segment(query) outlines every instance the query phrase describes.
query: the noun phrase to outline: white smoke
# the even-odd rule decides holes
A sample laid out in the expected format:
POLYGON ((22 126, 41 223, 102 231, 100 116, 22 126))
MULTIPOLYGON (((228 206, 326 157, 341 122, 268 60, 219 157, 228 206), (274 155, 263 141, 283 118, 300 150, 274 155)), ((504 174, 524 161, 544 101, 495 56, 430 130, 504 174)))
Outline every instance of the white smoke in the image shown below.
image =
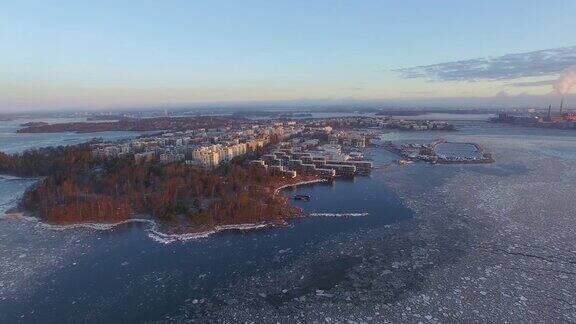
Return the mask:
POLYGON ((562 94, 567 94, 570 90, 576 83, 576 66, 569 67, 566 71, 553 86, 554 90, 555 93, 562 94))

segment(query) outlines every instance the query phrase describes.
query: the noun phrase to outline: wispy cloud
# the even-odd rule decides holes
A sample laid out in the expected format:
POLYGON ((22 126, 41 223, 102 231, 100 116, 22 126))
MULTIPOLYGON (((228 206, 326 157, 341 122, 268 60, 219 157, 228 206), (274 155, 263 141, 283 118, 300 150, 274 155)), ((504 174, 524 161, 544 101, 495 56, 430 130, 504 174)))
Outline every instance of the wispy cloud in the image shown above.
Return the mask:
MULTIPOLYGON (((399 73, 401 77, 409 79, 416 78, 423 78, 435 81, 469 81, 492 80, 511 80, 529 77, 539 77, 557 75, 564 72, 572 66, 576 65, 576 46, 551 49, 521 53, 509 54, 497 57, 483 58, 441 63, 430 65, 396 69, 395 71, 399 73)), ((538 82, 549 82, 547 81, 535 81, 538 82)), ((524 82, 524 87, 528 84, 524 82)))
POLYGON ((514 87, 525 87, 544 86, 548 86, 553 85, 557 83, 557 80, 553 79, 555 80, 549 80, 533 81, 515 82, 507 84, 514 87))

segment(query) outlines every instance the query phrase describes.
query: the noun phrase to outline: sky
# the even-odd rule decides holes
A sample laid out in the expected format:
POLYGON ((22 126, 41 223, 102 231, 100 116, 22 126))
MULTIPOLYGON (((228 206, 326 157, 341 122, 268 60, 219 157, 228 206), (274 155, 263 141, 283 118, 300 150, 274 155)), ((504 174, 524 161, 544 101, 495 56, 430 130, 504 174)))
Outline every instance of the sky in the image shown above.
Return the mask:
POLYGON ((109 109, 129 107, 169 107, 218 103, 263 102, 309 102, 317 104, 348 100, 407 105, 446 104, 500 105, 541 104, 561 96, 573 98, 576 87, 570 86, 576 78, 576 1, 491 0, 477 1, 446 0, 364 1, 337 0, 291 1, 148 0, 18 1, 0 0, 0 111, 67 109, 109 109))

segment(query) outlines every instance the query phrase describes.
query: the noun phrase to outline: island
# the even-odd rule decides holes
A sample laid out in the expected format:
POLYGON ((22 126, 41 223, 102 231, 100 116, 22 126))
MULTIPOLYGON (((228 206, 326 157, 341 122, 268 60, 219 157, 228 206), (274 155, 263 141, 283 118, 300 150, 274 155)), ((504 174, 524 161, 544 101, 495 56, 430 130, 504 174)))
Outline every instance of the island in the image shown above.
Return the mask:
POLYGON ((19 125, 22 127, 40 127, 47 126, 50 124, 46 122, 27 122, 19 125))
POLYGON ((282 224, 293 218, 305 216, 304 212, 290 203, 291 198, 306 202, 310 197, 299 196, 289 197, 279 191, 284 187, 370 174, 373 162, 364 159, 363 150, 391 129, 407 131, 438 130, 453 130, 453 126, 445 122, 409 121, 398 120, 387 117, 339 117, 292 120, 279 119, 249 120, 238 118, 195 116, 197 117, 161 117, 137 119, 123 119, 117 122, 55 124, 51 125, 31 125, 22 132, 129 130, 160 130, 154 134, 146 134, 135 138, 113 141, 94 140, 80 145, 31 150, 12 155, 0 153, 0 173, 42 179, 26 192, 19 205, 19 211, 35 216, 47 223, 57 225, 82 224, 113 224, 137 220, 152 221, 163 234, 180 234, 201 233, 218 229, 261 227, 282 224))
POLYGON ((123 118, 117 121, 89 122, 78 122, 47 124, 46 123, 36 124, 38 123, 22 125, 27 127, 18 130, 18 133, 49 133, 68 132, 89 133, 111 131, 151 131, 170 130, 174 131, 192 129, 225 127, 242 122, 243 118, 209 117, 153 117, 151 118, 123 118))
MULTIPOLYGON (((114 224, 139 219, 153 221, 162 233, 174 234, 207 232, 219 228, 243 228, 283 224, 289 219, 304 216, 303 211, 290 204, 290 198, 280 193, 281 188, 298 184, 333 180, 339 177, 351 177, 369 172, 372 166, 355 151, 369 144, 368 135, 349 131, 335 131, 328 124, 334 120, 297 122, 291 121, 262 121, 247 123, 243 119, 233 120, 217 117, 187 117, 183 118, 155 118, 144 121, 150 125, 164 125, 185 131, 166 131, 125 140, 106 142, 99 140, 72 146, 36 149, 17 154, 0 154, 0 173, 42 179, 26 192, 19 205, 18 211, 32 215, 47 223, 57 225, 84 224, 114 224)), ((88 129, 90 123, 70 123, 64 129, 88 129)), ((55 131, 54 125, 31 126, 55 131)))

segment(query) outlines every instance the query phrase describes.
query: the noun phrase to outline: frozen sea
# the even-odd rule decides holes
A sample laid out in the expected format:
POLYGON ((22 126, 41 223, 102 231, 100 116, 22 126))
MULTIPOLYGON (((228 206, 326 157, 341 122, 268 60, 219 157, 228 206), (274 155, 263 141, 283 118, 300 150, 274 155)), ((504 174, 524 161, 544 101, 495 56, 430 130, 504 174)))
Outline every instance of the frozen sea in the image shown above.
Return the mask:
MULTIPOLYGON (((6 217, 0 219, 0 322, 28 322, 51 323, 76 322, 414 322, 576 322, 576 227, 573 220, 576 207, 576 132, 516 127, 486 123, 480 120, 455 121, 459 132, 388 132, 382 140, 403 141, 430 141, 440 137, 453 142, 476 142, 494 155, 496 163, 488 165, 432 165, 416 163, 408 166, 395 165, 395 156, 378 148, 369 149, 366 155, 374 160, 376 167, 370 176, 287 189, 286 194, 302 193, 312 195, 312 202, 294 202, 316 216, 298 220, 285 227, 242 232, 224 232, 205 238, 167 243, 156 240, 147 223, 133 223, 102 231, 88 228, 62 229, 47 228, 33 219, 6 217)), ((5 177, 0 179, 0 193, 3 206, 12 204, 33 181, 5 177)), ((7 142, 2 142, 2 149, 12 146, 7 142)))
POLYGON ((19 118, 12 121, 0 121, 0 151, 8 153, 17 153, 28 149, 64 145, 73 145, 88 141, 95 138, 101 138, 107 140, 115 140, 137 136, 141 134, 137 132, 110 132, 88 133, 79 133, 69 132, 44 134, 30 133, 17 133, 16 131, 22 127, 19 125, 30 122, 64 123, 75 122, 85 122, 86 118, 19 118))

